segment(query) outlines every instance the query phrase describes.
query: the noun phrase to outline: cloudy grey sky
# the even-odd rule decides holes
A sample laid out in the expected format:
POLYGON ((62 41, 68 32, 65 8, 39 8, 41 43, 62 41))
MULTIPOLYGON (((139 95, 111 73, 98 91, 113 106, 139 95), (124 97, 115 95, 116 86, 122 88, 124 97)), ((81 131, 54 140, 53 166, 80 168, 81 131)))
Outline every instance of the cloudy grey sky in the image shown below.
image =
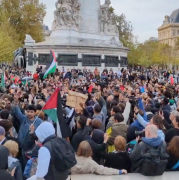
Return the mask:
MULTIPOLYGON (((111 0, 112 4, 112 5, 115 9, 116 14, 120 15, 120 14, 124 13, 126 16, 128 21, 129 21, 133 24, 134 32, 133 30, 135 36, 137 36, 139 41, 142 42, 150 38, 151 37, 157 37, 157 28, 160 27, 164 19, 165 14, 166 15, 171 15, 171 14, 174 10, 179 8, 179 1, 177 0, 111 0)), ((47 7, 47 14, 44 20, 44 23, 49 26, 50 30, 51 29, 51 25, 53 21, 53 12, 55 9, 55 4, 56 0, 40 0, 40 2, 43 2, 47 7)), ((102 4, 106 0, 100 0, 102 4)))

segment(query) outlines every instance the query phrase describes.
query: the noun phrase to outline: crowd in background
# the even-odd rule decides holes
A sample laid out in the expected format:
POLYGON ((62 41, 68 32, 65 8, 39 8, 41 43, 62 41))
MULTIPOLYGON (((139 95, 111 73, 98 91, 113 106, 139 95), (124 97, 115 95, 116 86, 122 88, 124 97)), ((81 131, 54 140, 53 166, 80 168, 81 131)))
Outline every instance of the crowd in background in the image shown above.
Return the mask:
POLYGON ((93 71, 86 68, 78 69, 74 67, 70 70, 63 67, 43 80, 44 71, 42 67, 38 66, 34 74, 22 69, 7 66, 2 68, 1 74, 5 73, 5 87, 1 87, 0 104, 0 179, 13 179, 18 180, 27 179, 34 175, 38 179, 53 180, 60 179, 62 180, 67 178, 69 174, 87 174, 91 173, 103 175, 117 175, 131 173, 139 173, 150 176, 161 175, 166 171, 179 171, 179 75, 174 72, 168 71, 161 72, 156 70, 150 69, 142 70, 138 72, 131 69, 119 69, 116 73, 111 69, 105 68, 101 73, 97 68, 93 71), (57 126, 54 119, 49 118, 42 109, 46 103, 51 100, 51 96, 59 87, 62 101, 64 119, 70 119, 69 126, 70 132, 70 136, 60 140, 56 137, 56 132, 57 126), (69 90, 81 93, 88 96, 87 102, 82 103, 80 109, 75 109, 75 113, 71 113, 72 108, 66 106, 67 99, 69 90), (68 160, 65 150, 72 156, 73 152, 75 157, 70 166, 69 163, 57 161, 62 156, 68 160), (58 143, 61 143, 61 152, 54 150, 58 147, 58 143))

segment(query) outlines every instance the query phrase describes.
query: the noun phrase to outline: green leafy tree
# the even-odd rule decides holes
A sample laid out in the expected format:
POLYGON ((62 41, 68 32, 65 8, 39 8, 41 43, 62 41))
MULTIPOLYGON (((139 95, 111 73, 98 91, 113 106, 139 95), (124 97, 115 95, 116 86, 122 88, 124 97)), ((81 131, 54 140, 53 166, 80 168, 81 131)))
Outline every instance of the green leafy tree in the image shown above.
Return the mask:
POLYGON ((14 29, 10 24, 8 20, 7 22, 6 19, 3 14, 3 16, 0 17, 0 22, 1 20, 0 27, 0 62, 7 62, 11 63, 13 59, 13 51, 18 48, 21 44, 18 40, 19 36, 14 29))
MULTIPOLYGON (((0 16, 3 16, 10 24, 10 25, 15 31, 19 36, 18 41, 24 44, 25 34, 29 34, 38 42, 43 40, 43 29, 42 24, 43 26, 43 20, 46 14, 45 8, 46 10, 46 8, 44 4, 39 2, 39 0, 1 0, 0 11, 0 16)), ((0 21, 0 22, 3 26, 4 21, 0 21)))
POLYGON ((114 22, 115 22, 118 28, 119 32, 119 36, 121 41, 124 45, 124 46, 128 47, 130 46, 132 41, 133 41, 133 37, 134 37, 132 32, 133 30, 133 28, 131 22, 127 20, 125 15, 124 14, 118 15, 117 16, 114 12, 115 9, 112 7, 109 8, 109 13, 111 13, 114 18, 114 22))
POLYGON ((8 32, 4 31, 3 28, 0 27, 0 62, 12 62, 13 58, 13 51, 18 47, 18 43, 15 43, 13 37, 11 36, 9 36, 8 32))

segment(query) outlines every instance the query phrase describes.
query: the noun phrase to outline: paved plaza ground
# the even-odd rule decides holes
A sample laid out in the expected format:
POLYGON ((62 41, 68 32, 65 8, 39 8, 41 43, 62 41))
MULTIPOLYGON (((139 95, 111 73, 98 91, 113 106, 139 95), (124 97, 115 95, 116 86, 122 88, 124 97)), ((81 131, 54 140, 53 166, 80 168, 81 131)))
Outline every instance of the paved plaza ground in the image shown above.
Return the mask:
MULTIPOLYGON (((146 177, 139 174, 131 174, 125 175, 111 176, 107 176, 91 175, 92 174, 86 175, 73 175, 71 178, 71 180, 177 180, 179 176, 179 172, 166 172, 163 176, 151 177, 146 177)), ((70 178, 67 179, 70 180, 70 178)))

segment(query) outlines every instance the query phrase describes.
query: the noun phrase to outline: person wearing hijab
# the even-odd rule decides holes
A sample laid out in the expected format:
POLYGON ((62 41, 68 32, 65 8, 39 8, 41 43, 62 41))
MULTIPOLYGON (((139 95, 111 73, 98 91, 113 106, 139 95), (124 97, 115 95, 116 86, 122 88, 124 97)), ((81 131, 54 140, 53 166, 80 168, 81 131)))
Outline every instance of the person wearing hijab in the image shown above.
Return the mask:
POLYGON ((0 180, 15 180, 14 177, 15 169, 12 170, 10 174, 7 170, 8 168, 8 160, 9 152, 7 148, 0 145, 0 180))

